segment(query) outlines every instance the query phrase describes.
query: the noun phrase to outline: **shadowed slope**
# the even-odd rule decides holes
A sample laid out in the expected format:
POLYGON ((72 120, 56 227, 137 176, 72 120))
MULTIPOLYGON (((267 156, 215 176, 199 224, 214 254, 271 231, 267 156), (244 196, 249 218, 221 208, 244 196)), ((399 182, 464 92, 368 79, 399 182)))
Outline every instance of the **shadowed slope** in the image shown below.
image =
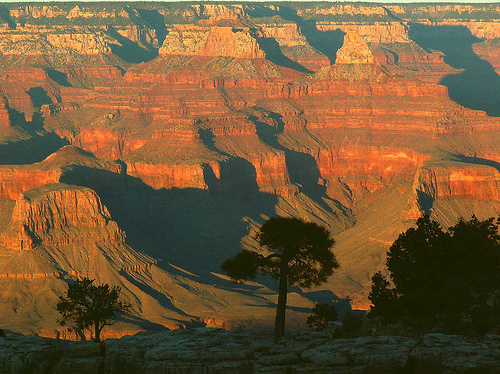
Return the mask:
POLYGON ((431 26, 419 24, 410 24, 409 36, 424 49, 438 50, 444 53, 444 60, 447 64, 456 69, 465 69, 462 73, 455 75, 448 75, 439 83, 448 87, 450 98, 463 106, 473 109, 486 111, 490 116, 500 116, 500 77, 490 63, 480 58, 473 52, 472 44, 482 41, 476 37, 472 35, 469 29, 463 26, 431 26))

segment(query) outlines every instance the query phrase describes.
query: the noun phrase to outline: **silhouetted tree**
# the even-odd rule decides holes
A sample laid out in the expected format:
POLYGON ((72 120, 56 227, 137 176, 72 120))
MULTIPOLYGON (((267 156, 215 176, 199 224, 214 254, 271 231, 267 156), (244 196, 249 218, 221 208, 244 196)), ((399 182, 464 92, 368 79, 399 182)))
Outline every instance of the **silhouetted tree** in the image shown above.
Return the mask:
POLYGON ((61 313, 61 318, 57 320, 61 326, 65 326, 70 321, 81 331, 88 329, 94 332, 94 341, 99 342, 102 329, 106 326, 113 325, 116 321, 116 314, 121 312, 128 313, 132 311, 132 305, 120 300, 121 287, 116 286, 112 287, 107 284, 94 285, 94 280, 87 278, 78 279, 72 284, 70 284, 65 296, 60 296, 57 306, 57 310, 61 313))
POLYGON ((319 304, 319 303, 314 306, 313 311, 314 314, 307 318, 307 325, 314 328, 318 331, 322 331, 328 327, 328 322, 333 321, 337 321, 338 316, 337 315, 337 311, 335 306, 327 304, 319 304))
POLYGON ((306 288, 324 283, 327 279, 339 265, 331 249, 335 243, 327 229, 317 224, 294 218, 287 218, 275 217, 267 220, 261 228, 256 237, 260 245, 268 249, 272 253, 266 256, 250 251, 244 250, 232 258, 226 260, 222 265, 222 270, 235 280, 241 281, 255 278, 257 272, 270 275, 275 279, 279 279, 279 293, 275 324, 274 339, 276 343, 284 335, 285 319, 288 285, 306 288))
POLYGON ((498 233, 498 223, 492 218, 482 221, 473 216, 470 221, 461 220, 446 232, 441 229, 439 224, 426 215, 417 220, 415 228, 411 228, 400 235, 390 248, 386 263, 393 286, 379 272, 372 277, 372 291, 369 297, 373 304, 370 316, 380 315, 389 318, 394 315, 405 316, 412 320, 422 321, 435 326, 438 320, 442 321, 446 330, 454 330, 468 320, 469 325, 476 326, 479 333, 487 326, 478 320, 488 315, 490 324, 495 323, 494 311, 495 305, 493 296, 500 288, 500 237, 498 233))
POLYGON ((390 283, 380 270, 371 277, 372 285, 371 291, 369 295, 369 299, 372 303, 370 313, 370 317, 383 316, 388 319, 390 319, 391 314, 396 314, 394 304, 397 299, 397 295, 394 289, 390 288, 390 283))

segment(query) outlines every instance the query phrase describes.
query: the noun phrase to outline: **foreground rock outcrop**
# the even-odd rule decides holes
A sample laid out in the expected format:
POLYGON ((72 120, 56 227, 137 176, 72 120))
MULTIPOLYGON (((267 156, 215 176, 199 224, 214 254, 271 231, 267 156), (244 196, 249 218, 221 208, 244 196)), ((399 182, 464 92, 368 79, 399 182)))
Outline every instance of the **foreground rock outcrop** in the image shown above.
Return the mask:
POLYGON ((219 329, 199 328, 187 330, 176 330, 163 333, 140 334, 106 341, 102 344, 87 342, 74 342, 70 343, 31 336, 23 336, 0 338, 0 371, 5 374, 24 373, 65 373, 69 372, 94 373, 175 373, 179 374, 226 373, 372 373, 497 373, 500 369, 500 336, 494 335, 474 339, 456 335, 428 334, 419 339, 394 336, 380 336, 345 339, 332 339, 322 333, 299 331, 292 334, 277 345, 272 344, 269 334, 242 331, 234 332, 219 329))

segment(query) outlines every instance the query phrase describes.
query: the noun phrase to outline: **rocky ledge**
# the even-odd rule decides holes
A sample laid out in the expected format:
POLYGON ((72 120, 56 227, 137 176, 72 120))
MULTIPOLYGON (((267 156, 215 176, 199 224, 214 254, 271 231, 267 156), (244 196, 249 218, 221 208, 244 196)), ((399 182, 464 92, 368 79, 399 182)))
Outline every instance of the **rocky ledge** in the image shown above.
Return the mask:
POLYGON ((468 338, 456 335, 426 334, 420 339, 395 336, 375 336, 345 339, 332 339, 326 334, 308 331, 296 331, 276 345, 272 344, 269 334, 250 332, 230 331, 208 328, 200 328, 157 333, 143 333, 114 340, 109 340, 101 344, 89 342, 73 342, 47 339, 34 336, 20 336, 0 338, 0 373, 148 373, 203 374, 232 373, 236 374, 265 373, 477 373, 500 373, 500 335, 489 335, 479 338, 468 338))

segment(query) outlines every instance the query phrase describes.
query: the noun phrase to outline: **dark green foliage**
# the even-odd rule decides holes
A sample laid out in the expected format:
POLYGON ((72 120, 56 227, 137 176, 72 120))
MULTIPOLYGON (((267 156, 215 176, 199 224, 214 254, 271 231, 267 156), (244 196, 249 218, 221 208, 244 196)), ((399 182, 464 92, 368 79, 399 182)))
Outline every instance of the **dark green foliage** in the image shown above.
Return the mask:
POLYGON ((348 312, 345 313, 343 320, 342 332, 345 337, 357 336, 363 324, 363 319, 361 316, 348 311, 348 312))
POLYGON ((314 285, 319 285, 325 282, 339 266, 334 254, 330 250, 335 243, 327 229, 314 223, 295 218, 286 218, 274 217, 265 222, 257 236, 260 245, 274 252, 274 254, 267 257, 260 264, 259 268, 263 273, 271 275, 274 279, 279 279, 281 264, 288 264, 288 285, 309 288, 314 285))
POLYGON ((264 262, 264 257, 254 252, 246 250, 244 250, 232 258, 225 260, 221 267, 222 271, 223 271, 231 278, 239 281, 255 279, 256 276, 259 269, 260 264, 264 262))
POLYGON ((337 311, 335 306, 326 304, 319 304, 319 303, 314 306, 313 311, 314 314, 307 318, 307 325, 312 328, 318 331, 322 331, 328 327, 328 322, 333 321, 337 321, 337 311))
POLYGON ((373 305, 370 312, 370 317, 383 316, 388 319, 392 319, 390 315, 398 313, 394 310, 396 307, 395 302, 397 299, 397 295, 394 289, 390 288, 390 284, 386 277, 379 271, 372 276, 372 289, 369 295, 369 298, 373 305))
POLYGON ((268 256, 264 256, 248 250, 244 250, 232 258, 226 260, 222 265, 221 269, 233 279, 239 281, 254 279, 258 272, 271 275, 275 279, 280 279, 280 270, 285 263, 287 265, 288 285, 296 285, 307 288, 324 283, 327 279, 339 265, 330 249, 334 244, 334 240, 330 237, 330 233, 323 227, 311 222, 305 222, 296 218, 270 218, 262 227, 256 238, 262 247, 266 247, 274 253, 268 256))
POLYGON ((119 300, 121 289, 120 287, 111 287, 107 284, 94 285, 94 280, 87 278, 77 279, 74 284, 70 284, 65 296, 60 296, 57 306, 57 310, 61 313, 61 317, 58 321, 61 326, 66 326, 68 322, 72 322, 73 326, 82 331, 88 329, 94 332, 94 340, 100 342, 100 333, 104 327, 112 325, 116 320, 116 314, 121 312, 130 313, 132 309, 132 305, 119 300))
POLYGON ((483 332, 498 322, 496 315, 497 304, 492 297, 500 288, 500 237, 498 233, 498 224, 491 218, 480 222, 474 215, 470 221, 461 220, 446 232, 441 229, 439 224, 426 215, 418 219, 416 228, 411 228, 401 234, 391 247, 387 255, 387 266, 393 285, 392 289, 380 272, 372 276, 372 290, 369 297, 373 304, 369 316, 381 316, 389 320, 399 317, 417 323, 425 329, 437 329, 452 332, 460 332, 464 330, 483 332))
POLYGON ((284 335, 285 315, 287 292, 287 284, 306 288, 324 283, 327 279, 339 265, 330 248, 335 244, 329 233, 325 228, 314 223, 306 222, 300 219, 275 217, 270 219, 264 223, 256 237, 260 245, 268 249, 272 253, 265 256, 246 250, 242 251, 234 257, 226 260, 222 265, 222 270, 234 280, 242 281, 254 278, 258 272, 270 275, 275 279, 279 279, 279 294, 275 327, 275 342, 284 335))

